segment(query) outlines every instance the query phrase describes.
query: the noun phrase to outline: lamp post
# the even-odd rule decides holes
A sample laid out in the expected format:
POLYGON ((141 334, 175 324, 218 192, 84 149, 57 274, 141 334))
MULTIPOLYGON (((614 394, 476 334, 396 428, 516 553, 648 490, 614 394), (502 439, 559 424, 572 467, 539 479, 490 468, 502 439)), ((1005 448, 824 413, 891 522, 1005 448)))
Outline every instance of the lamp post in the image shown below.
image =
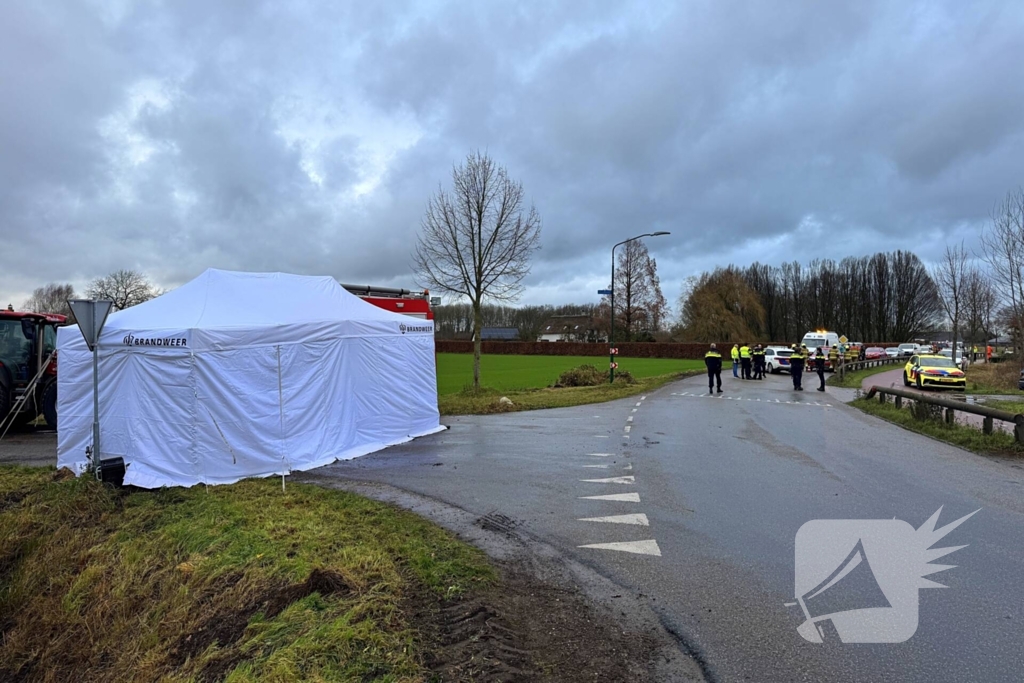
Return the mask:
POLYGON ((646 237, 652 237, 670 235, 671 233, 667 231, 659 231, 652 233, 647 233, 635 236, 622 241, 614 245, 611 252, 611 269, 610 322, 609 345, 609 382, 613 384, 614 378, 614 365, 616 355, 614 345, 614 294, 615 286, 614 282, 615 266, 615 249, 619 246, 646 237))

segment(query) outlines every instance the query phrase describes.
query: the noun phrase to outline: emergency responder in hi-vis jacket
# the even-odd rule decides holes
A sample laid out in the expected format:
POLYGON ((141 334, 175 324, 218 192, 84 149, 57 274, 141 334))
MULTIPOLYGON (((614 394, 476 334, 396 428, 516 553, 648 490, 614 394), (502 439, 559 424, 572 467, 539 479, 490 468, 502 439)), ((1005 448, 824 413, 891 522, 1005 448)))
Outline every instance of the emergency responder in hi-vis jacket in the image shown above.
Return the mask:
POLYGON ((795 344, 791 346, 793 352, 790 358, 790 371, 793 383, 794 390, 799 391, 803 391, 802 384, 802 376, 805 364, 806 357, 806 352, 799 346, 795 344))
POLYGON ((759 344, 757 344, 752 352, 753 366, 753 379, 764 380, 765 362, 765 353, 763 347, 759 344))
POLYGON ((735 343, 731 350, 732 370, 734 378, 738 378, 739 374, 738 372, 740 359, 739 350, 739 345, 735 343))
POLYGON ((820 385, 817 390, 823 392, 825 391, 825 353, 823 347, 818 347, 816 353, 814 360, 814 366, 820 382, 820 385))
POLYGON ((742 379, 746 380, 751 379, 751 350, 748 343, 744 343, 739 349, 741 368, 741 373, 742 379))
POLYGON ((716 344, 712 343, 709 350, 706 354, 704 359, 707 368, 709 385, 709 394, 714 394, 715 384, 717 381, 717 389, 718 393, 722 393, 721 381, 722 356, 717 350, 716 344))

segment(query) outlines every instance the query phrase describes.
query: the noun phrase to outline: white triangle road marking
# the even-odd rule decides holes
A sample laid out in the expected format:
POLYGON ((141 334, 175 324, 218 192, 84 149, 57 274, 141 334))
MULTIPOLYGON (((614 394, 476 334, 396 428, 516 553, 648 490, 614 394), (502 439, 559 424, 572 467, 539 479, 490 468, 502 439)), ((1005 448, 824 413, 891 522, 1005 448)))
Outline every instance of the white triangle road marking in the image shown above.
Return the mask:
POLYGON ((640 498, 639 493, 633 492, 625 493, 580 497, 580 499, 626 502, 631 502, 640 503, 640 498))
POLYGON ((661 556, 660 548, 655 540, 645 540, 641 541, 620 542, 582 545, 578 548, 586 548, 617 551, 645 555, 661 556))
POLYGON ((599 522, 608 523, 628 524, 632 525, 649 526, 649 521, 647 517, 644 513, 638 513, 634 514, 628 514, 578 519, 577 521, 599 522))
POLYGON ((623 476, 598 479, 591 479, 579 480, 583 482, 594 483, 606 483, 629 484, 635 483, 635 477, 631 475, 623 476))

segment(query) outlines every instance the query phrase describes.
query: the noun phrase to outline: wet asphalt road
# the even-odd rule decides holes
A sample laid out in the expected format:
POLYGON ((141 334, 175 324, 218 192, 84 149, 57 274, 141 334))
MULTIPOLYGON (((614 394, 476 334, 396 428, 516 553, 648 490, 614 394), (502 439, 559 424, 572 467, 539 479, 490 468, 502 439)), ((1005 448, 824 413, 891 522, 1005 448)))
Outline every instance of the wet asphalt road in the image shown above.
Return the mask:
POLYGON ((870 418, 816 391, 792 392, 789 376, 769 377, 765 382, 742 382, 725 375, 726 394, 707 398, 704 378, 686 379, 645 397, 570 409, 447 419, 451 430, 360 459, 334 464, 304 476, 383 482, 453 504, 515 533, 534 535, 618 583, 626 591, 646 596, 666 624, 701 659, 709 679, 721 681, 1024 681, 1024 463, 985 459, 870 418), (958 566, 930 577, 949 589, 920 589, 920 619, 916 635, 902 644, 808 644, 795 630, 804 619, 799 607, 783 606, 794 599, 794 536, 803 523, 815 519, 901 519, 918 528, 942 505, 941 525, 980 508, 978 513, 936 545, 970 545, 937 562, 958 566), (639 501, 586 498, 619 494, 639 501), (619 523, 579 520, 617 516, 619 523), (628 546, 580 547, 613 542, 628 546))

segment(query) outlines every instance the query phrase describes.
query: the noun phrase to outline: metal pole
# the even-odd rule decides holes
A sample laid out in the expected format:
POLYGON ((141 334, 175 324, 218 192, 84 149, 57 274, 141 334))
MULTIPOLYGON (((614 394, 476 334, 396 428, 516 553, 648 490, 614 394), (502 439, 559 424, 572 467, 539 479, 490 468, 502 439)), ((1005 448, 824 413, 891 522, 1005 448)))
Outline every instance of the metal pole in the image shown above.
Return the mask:
POLYGON ((100 474, 100 437, 99 426, 98 377, 98 341, 93 347, 93 401, 94 407, 93 434, 93 460, 92 465, 95 475, 99 480, 100 474))
POLYGON ((610 287, 611 291, 610 300, 610 323, 609 346, 609 383, 614 383, 614 369, 613 364, 615 356, 611 351, 614 347, 614 280, 615 264, 614 255, 615 249, 618 245, 612 247, 611 272, 611 283, 610 287))

